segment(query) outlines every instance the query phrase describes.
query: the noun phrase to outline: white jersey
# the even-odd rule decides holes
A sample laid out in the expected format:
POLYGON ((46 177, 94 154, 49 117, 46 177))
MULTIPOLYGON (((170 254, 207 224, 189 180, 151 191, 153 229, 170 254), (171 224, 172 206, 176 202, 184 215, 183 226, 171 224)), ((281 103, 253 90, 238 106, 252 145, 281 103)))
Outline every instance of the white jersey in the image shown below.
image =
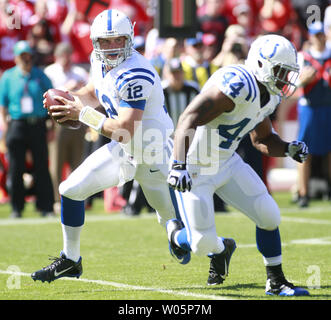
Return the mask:
POLYGON ((203 91, 214 85, 233 101, 235 104, 234 110, 222 114, 207 124, 203 126, 198 127, 191 145, 188 155, 189 163, 205 166, 219 166, 232 156, 236 150, 242 138, 252 130, 269 115, 270 115, 281 102, 280 96, 276 95, 270 95, 270 100, 265 106, 261 107, 259 87, 253 74, 246 65, 241 65, 237 64, 224 67, 215 72, 206 83, 202 89, 203 91))
POLYGON ((142 120, 136 128, 134 136, 128 144, 121 144, 124 151, 135 159, 139 164, 143 161, 148 162, 156 161, 157 156, 165 151, 165 145, 168 138, 173 132, 173 123, 164 104, 164 97, 160 79, 158 74, 148 60, 134 49, 132 55, 117 67, 107 72, 103 63, 97 60, 93 51, 91 58, 91 64, 92 78, 98 99, 105 109, 109 117, 116 119, 118 115, 119 108, 124 107, 132 107, 144 110, 142 120), (126 102, 130 102, 130 106, 126 102))

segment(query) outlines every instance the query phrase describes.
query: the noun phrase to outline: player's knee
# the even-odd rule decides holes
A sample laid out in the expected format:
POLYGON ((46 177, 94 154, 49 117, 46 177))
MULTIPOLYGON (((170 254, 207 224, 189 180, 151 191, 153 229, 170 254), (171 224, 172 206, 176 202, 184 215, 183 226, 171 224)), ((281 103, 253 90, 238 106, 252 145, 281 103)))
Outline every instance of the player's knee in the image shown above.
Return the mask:
POLYGON ((207 233, 202 233, 198 236, 195 237, 192 241, 191 245, 191 249, 193 253, 199 256, 205 256, 214 251, 214 250, 217 245, 217 235, 213 233, 209 232, 205 232, 207 233))
POLYGON ((257 226, 262 229, 267 230, 273 230, 277 228, 279 226, 280 222, 280 213, 279 208, 277 204, 272 197, 268 194, 267 194, 260 197, 257 202, 258 217, 257 226))
POLYGON ((85 200, 84 197, 81 196, 78 189, 79 187, 80 186, 70 184, 70 181, 66 180, 62 182, 61 182, 59 186, 59 191, 60 195, 70 199, 79 201, 81 200, 85 200))

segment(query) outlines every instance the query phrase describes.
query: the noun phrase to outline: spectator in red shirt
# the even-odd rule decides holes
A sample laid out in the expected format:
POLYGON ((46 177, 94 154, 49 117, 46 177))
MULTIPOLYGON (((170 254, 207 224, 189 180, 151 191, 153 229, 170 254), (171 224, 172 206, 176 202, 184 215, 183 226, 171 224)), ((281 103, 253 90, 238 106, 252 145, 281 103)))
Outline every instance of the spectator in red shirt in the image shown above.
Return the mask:
POLYGON ((224 39, 224 34, 226 29, 230 23, 225 11, 226 7, 225 4, 226 4, 224 0, 206 0, 204 4, 197 9, 198 29, 204 33, 214 34, 218 40, 218 51, 221 47, 222 43, 224 39))
POLYGON ((237 14, 235 11, 236 6, 238 10, 239 7, 245 8, 243 7, 248 7, 252 20, 252 25, 254 22, 254 24, 258 22, 258 19, 255 18, 258 16, 259 9, 262 7, 264 0, 223 0, 226 2, 225 9, 226 14, 231 24, 238 24, 237 14))
POLYGON ((61 37, 60 28, 66 13, 66 3, 62 0, 58 1, 52 0, 48 1, 44 0, 36 0, 34 7, 35 14, 29 18, 29 23, 30 29, 27 36, 30 45, 34 50, 35 65, 46 66, 54 62, 54 49, 57 43, 61 42, 61 37))
POLYGON ((297 49, 300 49, 307 37, 305 27, 302 26, 299 20, 299 16, 297 11, 293 8, 291 0, 264 0, 264 4, 259 13, 261 23, 262 31, 265 33, 276 33, 280 34, 290 40, 294 44, 297 49))
POLYGON ((35 23, 31 28, 28 33, 27 39, 30 45, 34 51, 34 64, 38 66, 46 66, 54 62, 54 57, 53 52, 54 54, 55 43, 54 38, 50 31, 48 23, 45 19, 41 19, 35 23))
POLYGON ((15 66, 13 48, 16 42, 25 39, 26 33, 26 29, 23 23, 22 18, 22 9, 18 8, 16 4, 8 0, 1 0, 0 3, 0 76, 2 72, 14 66, 15 66))
POLYGON ((291 4, 291 0, 265 0, 263 6, 259 12, 260 19, 262 28, 265 33, 282 33, 282 29, 286 26, 291 16, 292 8, 291 4))
POLYGON ((46 0, 48 1, 40 0, 36 0, 39 1, 46 2, 47 10, 47 20, 54 24, 58 25, 62 24, 68 12, 68 3, 69 3, 74 0, 46 0))
POLYGON ((92 43, 90 39, 90 24, 87 19, 82 12, 78 11, 73 1, 70 5, 68 13, 64 22, 62 25, 61 30, 62 35, 66 41, 71 43, 73 50, 72 56, 71 58, 73 63, 78 64, 88 64, 90 60, 90 54, 93 50, 92 43))
POLYGON ((55 3, 54 1, 41 0, 36 0, 34 8, 35 13, 29 20, 29 25, 32 27, 38 23, 42 20, 46 21, 48 31, 51 35, 55 43, 61 42, 60 26, 66 16, 64 14, 60 14, 60 10, 56 6, 60 4, 50 5, 55 3), (59 13, 56 17, 54 16, 55 12, 59 13))
POLYGON ((141 35, 146 36, 147 32, 152 28, 153 22, 152 17, 148 16, 146 12, 146 8, 143 7, 138 1, 132 0, 110 0, 109 8, 115 8, 120 10, 126 14, 131 20, 131 21, 136 23, 134 29, 136 35, 141 35))
POLYGON ((235 24, 242 26, 245 30, 246 37, 250 38, 248 42, 252 42, 255 38, 255 37, 261 33, 261 28, 258 19, 256 19, 256 16, 251 6, 247 3, 241 3, 233 7, 232 14, 235 19, 235 24))

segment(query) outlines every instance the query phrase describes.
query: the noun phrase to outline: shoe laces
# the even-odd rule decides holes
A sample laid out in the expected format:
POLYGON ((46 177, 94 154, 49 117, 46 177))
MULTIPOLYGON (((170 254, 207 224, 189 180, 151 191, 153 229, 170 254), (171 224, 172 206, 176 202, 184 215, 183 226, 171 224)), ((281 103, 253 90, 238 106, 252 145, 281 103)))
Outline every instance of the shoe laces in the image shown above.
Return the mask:
POLYGON ((49 256, 49 260, 54 262, 52 262, 52 263, 43 269, 47 270, 51 270, 56 269, 57 266, 61 264, 61 263, 64 259, 61 257, 59 257, 49 256))

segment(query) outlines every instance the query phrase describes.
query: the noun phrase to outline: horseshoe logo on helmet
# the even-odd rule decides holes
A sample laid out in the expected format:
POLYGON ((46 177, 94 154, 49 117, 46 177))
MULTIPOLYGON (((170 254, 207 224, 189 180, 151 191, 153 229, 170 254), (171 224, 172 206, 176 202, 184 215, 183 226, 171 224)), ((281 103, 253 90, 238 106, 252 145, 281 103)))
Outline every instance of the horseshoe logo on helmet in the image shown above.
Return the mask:
MULTIPOLYGON (((277 42, 274 47, 272 52, 269 55, 262 52, 263 51, 269 50, 270 46, 263 47, 261 46, 259 50, 259 55, 264 59, 268 60, 270 59, 276 54, 277 48, 279 45, 277 42)), ((264 43, 266 44, 270 41, 268 40, 264 43)))

